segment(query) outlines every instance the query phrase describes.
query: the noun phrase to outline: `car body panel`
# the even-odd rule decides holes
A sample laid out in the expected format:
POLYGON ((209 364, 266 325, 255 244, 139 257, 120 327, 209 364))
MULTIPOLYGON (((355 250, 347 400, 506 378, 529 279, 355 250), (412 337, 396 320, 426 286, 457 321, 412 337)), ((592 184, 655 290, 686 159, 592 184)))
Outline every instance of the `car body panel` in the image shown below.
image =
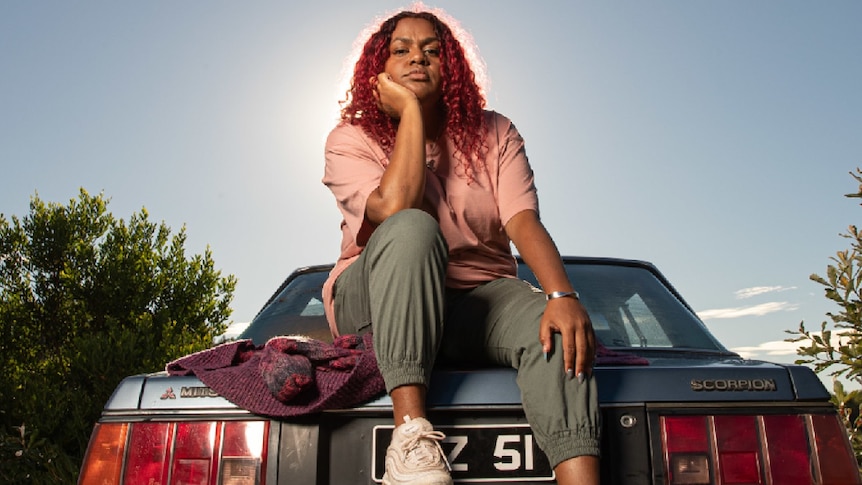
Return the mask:
MULTIPOLYGON (((717 416, 775 416, 805 416, 810 428, 811 416, 836 415, 830 396, 817 376, 807 367, 744 359, 723 347, 666 279, 648 262, 607 258, 565 258, 566 265, 579 267, 570 277, 594 282, 604 293, 588 289, 580 292, 608 352, 595 366, 602 417, 602 485, 670 483, 669 457, 663 450, 662 420, 675 416, 706 416, 710 423, 717 416), (675 308, 655 311, 656 305, 675 308)), ((392 402, 386 394, 354 408, 331 410, 314 415, 274 419, 249 413, 216 393, 195 376, 172 376, 161 372, 124 378, 106 404, 100 423, 195 422, 231 422, 263 419, 268 425, 267 452, 258 479, 266 483, 339 484, 379 484, 382 471, 381 441, 392 426, 392 402)), ((473 448, 485 446, 481 454, 495 464, 517 456, 534 465, 527 434, 511 430, 528 430, 514 368, 490 367, 436 368, 427 397, 429 417, 436 426, 447 431, 448 440, 469 439, 473 448), (500 442, 482 445, 486 429, 492 440, 497 429, 513 442, 498 455, 500 442)), ((322 310, 320 287, 331 265, 300 268, 286 279, 241 336, 261 345, 273 335, 301 333, 318 339, 332 341, 322 310)), ((454 466, 455 483, 468 483, 469 465, 451 441, 443 444, 454 466)), ((483 483, 553 483, 553 479, 498 479, 483 483)), ((818 468, 812 464, 812 484, 819 480, 818 468)), ((520 275, 530 282, 529 272, 520 275)))

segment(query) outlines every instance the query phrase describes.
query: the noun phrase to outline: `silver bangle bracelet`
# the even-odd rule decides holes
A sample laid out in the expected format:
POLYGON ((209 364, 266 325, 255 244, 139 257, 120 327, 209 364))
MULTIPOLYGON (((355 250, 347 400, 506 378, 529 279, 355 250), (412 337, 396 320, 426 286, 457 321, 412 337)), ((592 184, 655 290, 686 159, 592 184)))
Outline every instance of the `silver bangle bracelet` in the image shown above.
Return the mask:
POLYGON ((566 292, 558 291, 554 291, 554 292, 546 294, 546 298, 548 301, 559 298, 572 296, 576 299, 579 299, 579 295, 577 291, 566 292))

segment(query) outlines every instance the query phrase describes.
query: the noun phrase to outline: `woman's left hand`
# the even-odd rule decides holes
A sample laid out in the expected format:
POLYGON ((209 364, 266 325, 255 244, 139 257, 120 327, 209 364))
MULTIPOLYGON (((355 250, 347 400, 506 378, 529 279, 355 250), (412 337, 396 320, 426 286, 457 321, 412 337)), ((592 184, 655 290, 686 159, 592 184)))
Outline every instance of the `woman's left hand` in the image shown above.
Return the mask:
MULTIPOLYGON (((564 369, 569 378, 577 376, 580 381, 591 374, 596 352, 595 337, 588 313, 578 299, 571 296, 566 296, 549 300, 542 318, 539 331, 539 337, 544 352, 548 355, 555 350, 553 334, 558 332, 562 338, 564 369)), ((505 228, 507 233, 519 251, 521 256, 534 273, 543 289, 547 292, 559 291, 566 292, 572 291, 572 287, 558 251, 550 236, 534 210, 524 210, 511 218, 505 228)))
POLYGON ((572 297, 563 297, 549 300, 541 321, 539 339, 547 356, 555 350, 563 353, 564 370, 569 378, 577 377, 581 382, 592 373, 596 353, 595 336, 589 316, 580 301, 572 297), (562 349, 553 349, 554 333, 561 334, 562 349))

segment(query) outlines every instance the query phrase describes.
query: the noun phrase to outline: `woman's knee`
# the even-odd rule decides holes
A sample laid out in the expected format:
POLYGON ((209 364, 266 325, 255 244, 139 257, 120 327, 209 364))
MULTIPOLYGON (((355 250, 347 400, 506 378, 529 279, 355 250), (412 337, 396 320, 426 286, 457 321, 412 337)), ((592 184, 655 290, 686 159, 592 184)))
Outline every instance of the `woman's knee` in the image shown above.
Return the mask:
POLYGON ((366 249, 382 249, 395 254, 396 258, 400 253, 407 259, 411 259, 415 256, 433 255, 445 258, 448 252, 447 246, 437 221, 430 215, 424 211, 417 209, 405 209, 391 216, 375 229, 366 249))
POLYGON ((424 211, 419 209, 406 209, 400 211, 386 219, 375 231, 375 235, 380 232, 387 236, 392 237, 432 238, 441 233, 438 222, 431 215, 424 211))

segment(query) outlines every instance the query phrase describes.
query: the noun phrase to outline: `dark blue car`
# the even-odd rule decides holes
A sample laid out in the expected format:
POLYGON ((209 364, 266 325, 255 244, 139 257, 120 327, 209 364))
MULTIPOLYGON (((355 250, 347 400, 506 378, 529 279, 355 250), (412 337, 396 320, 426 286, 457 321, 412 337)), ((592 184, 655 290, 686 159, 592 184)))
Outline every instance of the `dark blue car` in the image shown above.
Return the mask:
MULTIPOLYGON (((743 359, 720 344, 666 279, 649 263, 622 259, 564 258, 569 275, 576 284, 603 348, 596 369, 603 417, 602 484, 795 484, 841 485, 862 483, 846 433, 820 380, 806 367, 743 359)), ((386 395, 353 407, 290 418, 275 418, 253 414, 232 403, 194 376, 172 376, 164 373, 127 377, 114 392, 94 430, 82 470, 80 484, 372 484, 382 482, 384 453, 393 429, 391 403, 386 395)), ((553 473, 534 441, 522 411, 513 369, 507 368, 437 368, 428 397, 430 419, 448 436, 443 444, 457 483, 554 483, 553 473)), ((323 314, 321 286, 332 266, 316 266, 299 269, 287 278, 240 337, 260 346, 275 336, 302 335, 324 341, 332 341, 323 314)), ((522 264, 522 278, 537 283, 522 264)))

